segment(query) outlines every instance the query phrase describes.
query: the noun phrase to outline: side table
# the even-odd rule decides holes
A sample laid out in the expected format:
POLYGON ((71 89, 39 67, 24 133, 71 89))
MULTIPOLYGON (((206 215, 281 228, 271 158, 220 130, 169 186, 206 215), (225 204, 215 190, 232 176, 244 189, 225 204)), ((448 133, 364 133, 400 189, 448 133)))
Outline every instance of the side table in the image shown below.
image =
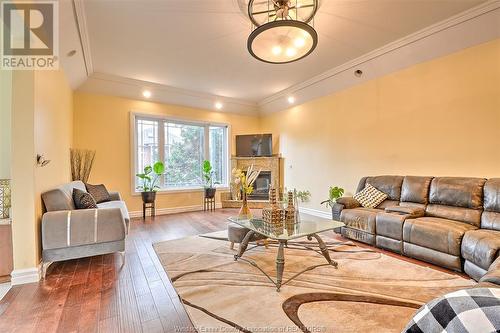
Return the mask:
POLYGON ((151 216, 154 217, 155 217, 156 214, 155 209, 155 202, 151 203, 143 203, 143 219, 147 218, 146 217, 146 213, 147 209, 150 209, 151 211, 151 216))
POLYGON ((204 197, 204 211, 214 211, 215 209, 215 197, 210 198, 206 197, 204 197))

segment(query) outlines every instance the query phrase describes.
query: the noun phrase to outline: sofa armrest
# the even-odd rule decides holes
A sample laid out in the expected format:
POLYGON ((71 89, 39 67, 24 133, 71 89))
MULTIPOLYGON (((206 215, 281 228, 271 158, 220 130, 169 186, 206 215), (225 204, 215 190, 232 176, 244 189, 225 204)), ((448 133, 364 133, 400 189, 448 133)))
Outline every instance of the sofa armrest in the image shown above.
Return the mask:
POLYGON ((115 191, 110 191, 112 192, 109 192, 111 200, 112 201, 123 201, 121 196, 119 192, 115 191))
POLYGON ((390 213, 398 213, 408 215, 413 218, 422 217, 425 215, 425 211, 423 208, 417 207, 412 207, 396 206, 393 206, 385 208, 385 212, 390 213))
POLYGON ((44 250, 77 246, 116 241, 125 239, 126 231, 125 221, 120 208, 102 208, 100 209, 93 209, 73 210, 46 212, 42 218, 42 247, 44 250))
POLYGON ((336 200, 336 203, 344 206, 344 209, 349 209, 356 208, 361 206, 359 202, 355 199, 352 197, 341 197, 336 200))
POLYGON ((343 209, 349 209, 356 208, 361 206, 358 201, 351 197, 341 197, 343 198, 338 198, 334 204, 332 206, 332 219, 338 221, 340 221, 340 216, 343 209))
POLYGON ((478 281, 481 283, 492 283, 500 287, 500 257, 497 257, 497 258, 490 266, 487 273, 478 281))

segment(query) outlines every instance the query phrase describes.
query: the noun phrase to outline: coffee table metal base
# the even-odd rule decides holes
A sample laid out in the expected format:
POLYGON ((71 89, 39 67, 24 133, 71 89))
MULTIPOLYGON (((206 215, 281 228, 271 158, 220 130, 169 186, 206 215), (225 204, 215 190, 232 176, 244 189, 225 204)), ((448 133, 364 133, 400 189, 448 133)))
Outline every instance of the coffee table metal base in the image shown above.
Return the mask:
POLYGON ((333 266, 334 268, 338 268, 338 263, 330 258, 328 248, 318 234, 312 234, 307 236, 307 238, 310 242, 314 237, 319 245, 320 252, 326 260, 327 264, 322 264, 310 266, 294 275, 284 282, 283 281, 283 276, 285 264, 285 254, 284 248, 288 245, 286 240, 278 240, 278 250, 276 260, 276 267, 277 275, 275 280, 265 272, 253 261, 243 258, 242 257, 248 247, 250 240, 255 233, 256 232, 250 230, 246 235, 239 247, 238 254, 234 254, 234 260, 236 261, 240 259, 250 264, 258 269, 276 286, 276 289, 279 293, 281 287, 306 272, 322 266, 333 266))

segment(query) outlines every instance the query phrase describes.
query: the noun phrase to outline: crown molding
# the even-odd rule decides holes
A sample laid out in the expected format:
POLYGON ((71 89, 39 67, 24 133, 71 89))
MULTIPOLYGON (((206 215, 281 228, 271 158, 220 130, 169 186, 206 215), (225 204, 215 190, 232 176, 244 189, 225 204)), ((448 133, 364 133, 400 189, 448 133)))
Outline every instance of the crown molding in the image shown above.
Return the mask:
POLYGON ((75 18, 75 21, 77 28, 83 56, 86 69, 87 76, 93 75, 94 70, 92 60, 89 35, 88 32, 85 12, 84 1, 82 0, 73 0, 73 6, 75 18))
MULTIPOLYGON (((313 96, 308 96, 307 92, 304 96, 297 97, 303 90, 310 90, 322 84, 326 81, 331 80, 340 74, 359 66, 367 64, 375 59, 380 58, 417 43, 434 35, 437 35, 449 29, 466 23, 479 17, 500 9, 500 0, 492 0, 484 3, 409 35, 363 55, 357 58, 327 71, 308 80, 285 89, 266 98, 258 103, 259 110, 263 113, 278 111, 290 107, 284 100, 288 96, 293 94, 297 99, 295 105, 303 103, 314 98, 321 97, 316 94, 313 96)), ((469 47, 474 41, 468 40, 462 42, 464 48, 469 47)), ((478 35, 476 39, 478 43, 484 42, 483 36, 478 35)), ((328 93, 323 93, 321 96, 340 90, 333 87, 328 93)), ((449 53, 456 51, 450 42, 449 53)), ((325 87, 321 87, 323 92, 325 92, 325 87)), ((457 34, 458 41, 461 35, 457 34)), ((418 59, 413 64, 420 62, 418 59)), ((355 83, 360 84, 359 79, 355 83)), ((389 73, 378 73, 385 75, 389 73)), ((446 39, 442 41, 446 43, 446 39)), ((369 77, 372 79, 376 77, 369 77)))
POLYGON ((223 102, 223 109, 216 111, 221 112, 234 113, 254 116, 258 113, 257 104, 249 101, 211 94, 173 87, 161 84, 118 76, 110 74, 95 72, 76 90, 84 92, 113 95, 134 99, 138 99, 147 101, 186 106, 209 110, 213 110, 215 101, 223 102), (147 99, 142 96, 142 91, 145 89, 152 91, 152 97, 147 99))

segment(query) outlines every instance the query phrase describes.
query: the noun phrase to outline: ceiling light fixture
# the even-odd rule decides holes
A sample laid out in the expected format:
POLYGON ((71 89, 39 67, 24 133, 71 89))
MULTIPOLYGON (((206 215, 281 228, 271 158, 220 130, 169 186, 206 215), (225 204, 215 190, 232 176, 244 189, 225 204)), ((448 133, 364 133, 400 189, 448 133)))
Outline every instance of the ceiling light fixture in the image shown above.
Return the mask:
POLYGON ((289 96, 288 99, 287 98, 289 104, 294 104, 295 102, 295 97, 291 96, 289 96))
POLYGON ((217 102, 215 103, 215 107, 217 110, 221 110, 223 108, 223 104, 221 102, 217 102))
POLYGON ((318 6, 318 0, 250 0, 248 6, 248 14, 253 26, 253 30, 248 38, 247 45, 248 50, 252 56, 261 61, 276 64, 290 63, 301 59, 309 55, 316 48, 318 40, 318 36, 312 25, 314 16, 316 14, 318 6))
POLYGON ((144 90, 142 93, 143 97, 148 98, 150 98, 152 95, 151 91, 147 90, 144 90))

